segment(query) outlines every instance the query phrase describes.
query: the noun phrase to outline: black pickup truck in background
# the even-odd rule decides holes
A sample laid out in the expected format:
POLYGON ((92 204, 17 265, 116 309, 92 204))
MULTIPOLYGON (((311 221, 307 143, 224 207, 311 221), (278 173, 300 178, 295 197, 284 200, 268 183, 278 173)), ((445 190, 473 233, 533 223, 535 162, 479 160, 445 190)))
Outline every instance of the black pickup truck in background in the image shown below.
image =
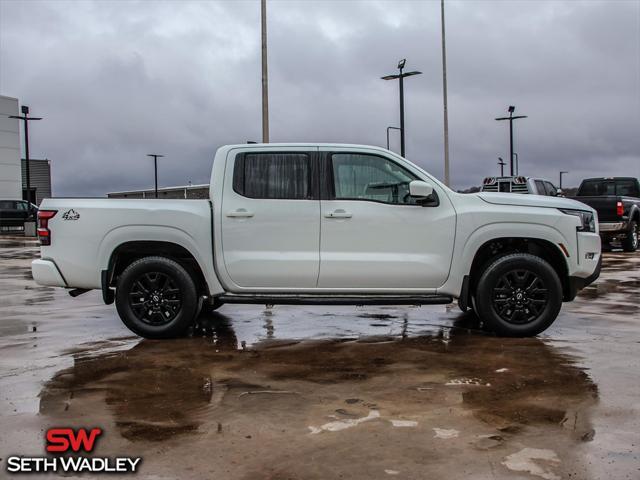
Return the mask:
POLYGON ((0 229, 8 228, 23 227, 25 221, 36 218, 38 210, 37 206, 23 200, 8 200, 0 199, 0 229))
POLYGON ((574 199, 590 206, 596 210, 598 214, 600 235, 603 243, 603 248, 609 248, 612 242, 619 241, 623 249, 628 252, 633 252, 638 249, 640 222, 640 184, 637 178, 629 177, 611 177, 609 178, 592 178, 583 180, 574 199))

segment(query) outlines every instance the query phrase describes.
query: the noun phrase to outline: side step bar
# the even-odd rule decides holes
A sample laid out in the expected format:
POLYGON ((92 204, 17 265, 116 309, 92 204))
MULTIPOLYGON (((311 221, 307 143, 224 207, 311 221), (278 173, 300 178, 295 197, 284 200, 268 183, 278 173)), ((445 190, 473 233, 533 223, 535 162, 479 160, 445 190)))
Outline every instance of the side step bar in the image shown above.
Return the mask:
POLYGON ((247 304, 284 305, 422 305, 445 304, 451 303, 454 299, 450 296, 442 295, 370 295, 366 296, 358 295, 348 295, 338 294, 334 295, 320 294, 287 295, 267 294, 226 294, 216 298, 224 303, 247 304))

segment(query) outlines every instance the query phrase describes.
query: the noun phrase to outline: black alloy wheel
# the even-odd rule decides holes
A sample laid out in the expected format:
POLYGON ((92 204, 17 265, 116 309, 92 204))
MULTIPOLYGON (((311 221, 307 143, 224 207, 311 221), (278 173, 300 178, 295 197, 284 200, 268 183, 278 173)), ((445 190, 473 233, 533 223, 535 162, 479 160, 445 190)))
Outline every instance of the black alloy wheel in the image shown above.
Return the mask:
POLYGON ((165 257, 153 256, 139 259, 130 264, 118 277, 116 288, 116 307, 119 315, 123 322, 131 331, 145 338, 171 338, 181 336, 194 321, 199 308, 197 288, 193 277, 185 267, 176 261, 165 257))
POLYGON ((503 336, 515 336, 522 337, 535 335, 543 331, 553 323, 559 313, 563 299, 563 290, 559 275, 547 261, 540 257, 527 253, 517 253, 504 254, 496 258, 485 267, 476 283, 474 296, 476 313, 487 329, 503 336))
POLYGON ((517 269, 508 271, 500 277, 493 290, 493 307, 495 311, 505 322, 520 325, 535 321, 543 312, 548 302, 548 291, 545 284, 541 278, 530 270, 517 269))
POLYGON ((172 278, 161 272, 150 272, 141 274, 133 283, 132 289, 129 294, 129 300, 132 311, 140 321, 153 326, 165 325, 175 319, 181 308, 182 304, 182 293, 172 278))

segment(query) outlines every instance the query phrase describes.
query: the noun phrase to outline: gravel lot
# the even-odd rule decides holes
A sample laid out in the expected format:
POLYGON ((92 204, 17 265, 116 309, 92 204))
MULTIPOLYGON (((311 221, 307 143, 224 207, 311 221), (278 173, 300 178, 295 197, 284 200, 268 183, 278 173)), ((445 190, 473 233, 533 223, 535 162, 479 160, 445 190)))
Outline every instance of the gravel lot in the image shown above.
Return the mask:
POLYGON ((482 333, 473 314, 463 314, 455 307, 294 307, 224 306, 216 314, 201 317, 189 337, 171 341, 147 341, 131 335, 117 317, 114 306, 104 306, 98 291, 73 299, 63 290, 37 286, 30 277, 30 260, 39 254, 35 242, 0 236, 0 477, 8 475, 5 464, 7 455, 43 456, 45 430, 51 426, 100 427, 105 431, 94 454, 101 456, 143 456, 139 478, 322 479, 332 478, 479 479, 636 479, 640 477, 640 254, 606 253, 602 278, 565 307, 555 324, 538 338, 504 339, 482 333))

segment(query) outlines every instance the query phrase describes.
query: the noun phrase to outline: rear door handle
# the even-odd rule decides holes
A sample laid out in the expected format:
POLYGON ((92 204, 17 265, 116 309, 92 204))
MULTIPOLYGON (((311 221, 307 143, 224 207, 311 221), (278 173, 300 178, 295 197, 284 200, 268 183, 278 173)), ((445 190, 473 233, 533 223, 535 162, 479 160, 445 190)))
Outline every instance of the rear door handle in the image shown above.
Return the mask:
POLYGON ((336 209, 335 211, 329 212, 325 214, 325 218, 335 218, 342 219, 351 218, 352 214, 348 212, 343 209, 336 209))
POLYGON ((228 217, 235 218, 249 218, 254 216, 254 213, 247 210, 243 208, 236 209, 238 210, 228 212, 226 216, 228 217))

